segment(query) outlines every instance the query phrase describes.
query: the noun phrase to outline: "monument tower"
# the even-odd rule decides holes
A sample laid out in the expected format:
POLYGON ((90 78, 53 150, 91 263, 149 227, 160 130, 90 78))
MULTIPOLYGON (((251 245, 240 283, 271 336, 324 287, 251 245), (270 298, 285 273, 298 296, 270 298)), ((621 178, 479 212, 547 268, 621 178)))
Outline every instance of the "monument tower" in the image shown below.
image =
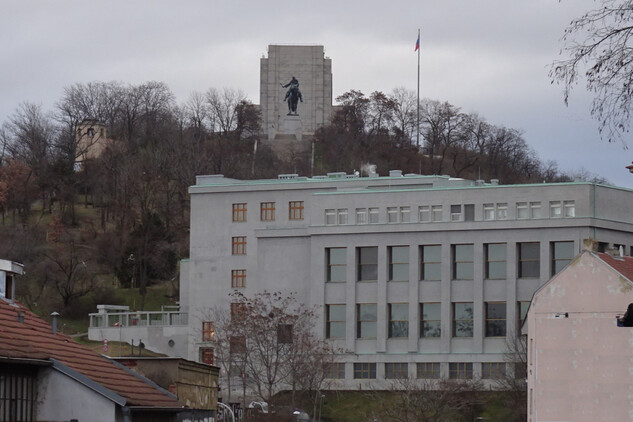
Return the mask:
POLYGON ((313 136, 317 128, 329 123, 332 111, 332 78, 331 59, 324 57, 324 46, 268 45, 268 58, 262 58, 260 65, 260 104, 263 128, 268 141, 299 141, 313 136), (298 89, 300 97, 295 97, 297 109, 293 112, 285 100, 287 93, 290 98, 294 88, 298 89))

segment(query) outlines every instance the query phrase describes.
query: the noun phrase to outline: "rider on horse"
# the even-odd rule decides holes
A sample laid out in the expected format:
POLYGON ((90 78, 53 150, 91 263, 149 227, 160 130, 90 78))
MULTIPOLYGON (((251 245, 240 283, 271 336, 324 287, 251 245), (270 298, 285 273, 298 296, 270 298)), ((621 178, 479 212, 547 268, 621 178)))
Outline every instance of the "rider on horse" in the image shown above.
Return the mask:
POLYGON ((296 90, 298 94, 300 94, 299 87, 299 82, 293 75, 291 81, 287 84, 281 86, 284 88, 289 88, 285 96, 284 101, 287 101, 293 90, 296 90))

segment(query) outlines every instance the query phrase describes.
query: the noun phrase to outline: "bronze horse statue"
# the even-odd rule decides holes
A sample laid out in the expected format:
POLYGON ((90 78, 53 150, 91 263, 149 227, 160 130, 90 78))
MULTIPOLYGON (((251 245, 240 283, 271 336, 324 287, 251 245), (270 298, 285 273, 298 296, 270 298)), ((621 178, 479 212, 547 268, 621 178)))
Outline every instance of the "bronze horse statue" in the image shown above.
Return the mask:
POLYGON ((303 101, 301 93, 298 88, 291 88, 290 93, 290 94, 287 99, 288 107, 288 111, 289 109, 288 115, 298 115, 297 112, 297 106, 299 99, 302 103, 303 101))

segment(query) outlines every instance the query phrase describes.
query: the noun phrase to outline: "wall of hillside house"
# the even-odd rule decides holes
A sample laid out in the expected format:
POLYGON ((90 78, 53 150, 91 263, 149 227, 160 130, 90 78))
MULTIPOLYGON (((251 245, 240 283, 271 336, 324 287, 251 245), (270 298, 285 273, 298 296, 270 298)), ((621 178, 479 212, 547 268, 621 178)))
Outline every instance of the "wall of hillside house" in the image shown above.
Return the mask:
POLYGON ((117 414, 117 405, 113 402, 66 375, 51 368, 42 368, 38 376, 37 387, 36 421, 68 421, 72 419, 76 419, 81 422, 86 421, 115 422, 123 421, 117 414))
POLYGON ((528 417, 529 422, 546 421, 569 421, 580 422, 633 420, 633 328, 617 327, 615 315, 624 313, 629 303, 633 303, 633 285, 608 266, 591 254, 585 252, 536 294, 528 314, 528 417))

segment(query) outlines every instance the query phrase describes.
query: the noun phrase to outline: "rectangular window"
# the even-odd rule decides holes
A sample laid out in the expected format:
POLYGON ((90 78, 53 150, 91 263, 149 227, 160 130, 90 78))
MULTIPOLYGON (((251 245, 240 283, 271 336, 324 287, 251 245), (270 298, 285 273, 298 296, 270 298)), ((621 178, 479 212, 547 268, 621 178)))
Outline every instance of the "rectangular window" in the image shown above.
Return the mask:
POLYGON ((326 282, 346 282, 346 277, 347 267, 346 269, 347 257, 346 248, 326 248, 326 263, 327 269, 326 282))
POLYGON ((506 372, 506 364, 501 362, 483 362, 482 365, 482 379, 501 379, 505 378, 506 372))
POLYGON ((385 379, 408 379, 408 363, 385 363, 385 379))
POLYGON ((473 306, 472 302, 456 302, 452 304, 453 306, 453 325, 452 329, 454 337, 473 337, 473 306))
POLYGON ((530 242, 526 243, 518 243, 518 250, 519 260, 518 277, 521 278, 536 278, 540 276, 540 244, 537 242, 530 242))
POLYGON ((354 379, 376 379, 376 363, 354 363, 354 379))
POLYGON ((236 203, 232 204, 232 221, 235 222, 246 222, 247 212, 247 204, 245 203, 236 203))
POLYGON ((440 205, 433 205, 431 208, 431 220, 435 222, 442 221, 442 206, 440 205))
POLYGON ((202 324, 202 341, 205 342, 212 341, 213 339, 214 333, 214 329, 213 322, 209 321, 203 321, 202 324))
POLYGON ((556 274, 566 266, 566 265, 570 263, 574 256, 574 241, 562 241, 560 242, 551 242, 551 274, 552 276, 556 274))
POLYGON ((201 362, 208 365, 213 365, 214 363, 214 349, 212 348, 201 348, 199 349, 200 357, 200 362, 201 362))
POLYGON ((564 217, 575 217, 575 201, 571 200, 565 200, 567 201, 563 201, 563 213, 564 217))
POLYGON ((455 363, 449 363, 449 379, 472 379, 473 375, 473 363, 460 362, 455 363))
POLYGON ((325 372, 325 379, 345 379, 345 363, 339 362, 333 362, 326 364, 325 372))
POLYGON ((452 255, 453 261, 452 265, 453 273, 453 279, 458 280, 472 280, 474 275, 474 245, 470 244, 466 244, 462 245, 452 245, 452 255))
POLYGON ((485 337, 506 337, 506 302, 485 302, 485 337))
POLYGON ((303 220, 304 201, 290 201, 289 204, 289 220, 303 220))
POLYGON ((372 224, 378 224, 379 222, 379 208, 369 208, 368 213, 369 211, 369 223, 372 224))
POLYGON ((550 201, 550 217, 553 218, 558 218, 562 217, 562 205, 561 201, 550 201))
POLYGON ((244 288, 245 286, 246 274, 246 270, 244 269, 239 269, 235 270, 231 270, 231 287, 234 288, 244 288))
POLYGON ((404 338, 408 337, 408 304, 404 303, 397 304, 388 304, 389 316, 389 332, 388 334, 389 338, 404 338))
POLYGON ((337 223, 340 225, 344 225, 348 223, 348 210, 346 209, 338 209, 337 212, 337 223))
POLYGON ((508 217, 508 204, 506 203, 497 203, 496 206, 496 219, 499 220, 506 220, 508 217))
POLYGON ((461 221, 462 219, 462 206, 460 205, 451 205, 450 210, 450 221, 461 221))
POLYGON ((440 379, 440 362, 421 362, 416 364, 417 374, 417 379, 440 379))
POLYGON ((465 204, 464 207, 464 221, 474 221, 475 219, 475 208, 474 204, 465 204))
POLYGON ((420 279, 426 281, 437 281, 441 280, 441 245, 425 245, 420 247, 420 279))
POLYGON ((263 202, 261 203, 260 204, 260 220, 263 221, 274 221, 275 219, 275 202, 263 202))
POLYGON ((535 219, 537 219, 542 217, 541 207, 541 203, 539 202, 530 202, 530 218, 535 219))
POLYGON ((245 336, 231 336, 229 340, 229 351, 230 355, 240 354, 244 354, 246 351, 246 340, 245 336))
POLYGON ((410 222, 410 216, 411 212, 410 211, 410 207, 406 206, 402 206, 404 207, 400 207, 400 222, 404 223, 409 222, 410 222))
POLYGON ((37 397, 37 390, 38 382, 37 371, 37 366, 33 365, 24 365, 16 363, 3 364, 0 364, 0 421, 7 422, 38 421, 44 419, 36 418, 35 411, 35 405, 37 397))
POLYGON ((378 247, 359 247, 357 250, 357 281, 377 281, 378 252, 378 247))
POLYGON ((428 206, 419 206, 419 210, 418 211, 419 215, 418 218, 419 222, 427 222, 431 221, 431 214, 430 207, 428 206))
POLYGON ((367 224, 368 221, 367 216, 367 209, 365 208, 357 208, 356 211, 356 224, 367 224))
POLYGON ((279 324, 277 327, 277 344, 293 344, 293 324, 279 324))
POLYGON ((420 337, 426 338, 435 337, 441 337, 441 303, 437 302, 438 303, 424 303, 420 304, 420 337))
POLYGON ((377 318, 377 304, 357 304, 357 338, 376 338, 377 318))
POLYGON ((346 312, 346 304, 331 304, 326 306, 326 338, 331 339, 344 339, 346 332, 346 324, 345 320, 346 312))
POLYGON ((494 220, 495 215, 495 211, 494 204, 488 203, 487 204, 483 204, 483 208, 484 220, 494 220))
POLYGON ((244 319, 246 316, 246 305, 243 303, 237 302, 233 302, 230 306, 230 314, 231 320, 232 322, 236 321, 240 321, 244 319))
POLYGON ((246 253, 246 236, 235 236, 237 237, 232 237, 232 255, 245 255, 246 253))
POLYGON ((389 270, 389 281, 408 281, 409 277, 409 246, 392 246, 388 248, 389 270))
POLYGON ((387 207, 387 222, 390 223, 397 223, 398 221, 398 211, 397 207, 387 207))
POLYGON ((325 209, 325 224, 328 225, 335 225, 336 223, 336 210, 334 209, 325 209))
POLYGON ((505 243, 500 243, 498 244, 488 244, 484 245, 485 257, 485 278, 490 279, 506 279, 506 252, 507 248, 505 243))
POLYGON ((528 203, 526 202, 517 202, 516 207, 516 213, 517 219, 527 219, 529 218, 529 214, 528 203))
POLYGON ((519 331, 527 315, 527 313, 530 303, 529 301, 518 301, 517 304, 517 331, 519 331))

